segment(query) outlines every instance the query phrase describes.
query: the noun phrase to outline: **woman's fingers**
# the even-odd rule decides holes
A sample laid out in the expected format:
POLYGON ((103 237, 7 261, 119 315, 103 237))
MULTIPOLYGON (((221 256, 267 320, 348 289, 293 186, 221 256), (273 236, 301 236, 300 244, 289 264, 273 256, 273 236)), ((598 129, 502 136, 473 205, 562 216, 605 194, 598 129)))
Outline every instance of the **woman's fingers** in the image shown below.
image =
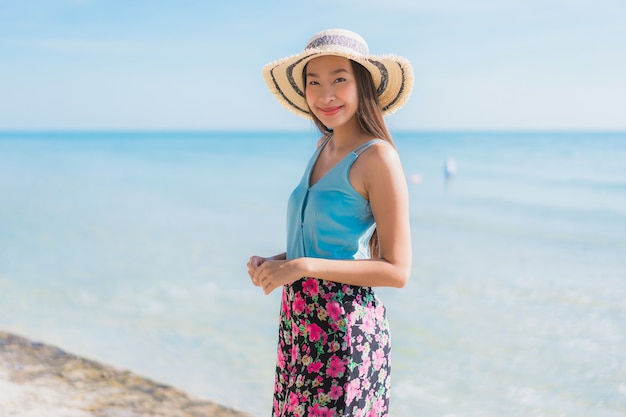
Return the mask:
POLYGON ((261 287, 265 294, 269 294, 270 290, 269 289, 271 285, 271 274, 266 271, 265 264, 263 264, 254 272, 254 276, 253 280, 255 281, 257 286, 261 287))
POLYGON ((248 273, 253 284, 261 288, 266 295, 271 293, 277 286, 275 280, 280 278, 274 276, 275 269, 272 265, 276 261, 268 261, 264 258, 254 256, 249 259, 248 265, 248 273))
POLYGON ((256 256, 252 256, 247 263, 248 273, 251 279, 252 283, 256 286, 260 285, 257 271, 258 271, 259 267, 264 263, 264 259, 260 257, 256 256))

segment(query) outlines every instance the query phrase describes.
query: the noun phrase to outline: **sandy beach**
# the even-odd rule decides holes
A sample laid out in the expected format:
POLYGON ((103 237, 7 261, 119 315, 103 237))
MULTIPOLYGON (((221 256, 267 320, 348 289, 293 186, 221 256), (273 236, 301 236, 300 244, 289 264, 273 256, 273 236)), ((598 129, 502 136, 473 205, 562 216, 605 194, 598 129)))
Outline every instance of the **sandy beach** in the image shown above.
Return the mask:
POLYGON ((16 335, 0 331, 0 415, 15 417, 146 417, 150 416, 185 417, 250 417, 249 415, 208 401, 190 397, 183 391, 143 378, 128 371, 122 370, 68 353, 56 347, 29 340, 16 335))

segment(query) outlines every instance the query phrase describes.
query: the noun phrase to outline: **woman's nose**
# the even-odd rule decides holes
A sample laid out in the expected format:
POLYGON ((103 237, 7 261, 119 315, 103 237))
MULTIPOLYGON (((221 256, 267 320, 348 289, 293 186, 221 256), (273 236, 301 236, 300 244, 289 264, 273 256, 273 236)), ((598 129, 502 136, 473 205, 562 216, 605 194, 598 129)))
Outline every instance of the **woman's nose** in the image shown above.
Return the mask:
POLYGON ((330 102, 334 100, 335 99, 335 95, 334 90, 331 86, 324 88, 321 98, 322 98, 324 102, 330 102))

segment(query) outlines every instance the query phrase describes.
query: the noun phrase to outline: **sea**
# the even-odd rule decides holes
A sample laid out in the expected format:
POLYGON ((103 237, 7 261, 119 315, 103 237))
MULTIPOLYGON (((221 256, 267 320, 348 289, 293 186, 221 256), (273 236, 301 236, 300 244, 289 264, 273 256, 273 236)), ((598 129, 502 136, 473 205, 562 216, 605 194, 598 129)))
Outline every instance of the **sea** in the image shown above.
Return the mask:
MULTIPOLYGON (((280 291, 267 296, 250 283, 245 264, 251 255, 269 256, 285 250, 285 205, 316 145, 318 134, 313 130, 294 132, 0 132, 0 328, 183 389, 190 394, 262 417, 271 415, 280 291)), ((380 288, 375 291, 388 309, 393 341, 390 417, 526 417, 530 416, 617 417, 626 416, 626 132, 422 132, 392 131, 409 186, 413 263, 411 278, 403 289, 380 288)))

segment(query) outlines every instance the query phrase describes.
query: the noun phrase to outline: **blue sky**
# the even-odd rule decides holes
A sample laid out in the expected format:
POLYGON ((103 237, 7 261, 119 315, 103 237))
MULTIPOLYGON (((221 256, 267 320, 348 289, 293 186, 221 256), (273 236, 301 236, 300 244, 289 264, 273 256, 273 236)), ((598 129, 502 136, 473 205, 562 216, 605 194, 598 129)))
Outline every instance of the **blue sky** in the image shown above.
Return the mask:
POLYGON ((363 35, 374 54, 394 53, 408 57, 415 67, 416 85, 409 104, 388 119, 391 128, 421 130, 506 129, 626 130, 626 0, 404 0, 232 1, 26 0, 0 0, 0 129, 107 130, 310 129, 310 123, 284 110, 267 91, 259 71, 265 63, 300 51, 313 33, 326 28, 345 27, 363 35))

